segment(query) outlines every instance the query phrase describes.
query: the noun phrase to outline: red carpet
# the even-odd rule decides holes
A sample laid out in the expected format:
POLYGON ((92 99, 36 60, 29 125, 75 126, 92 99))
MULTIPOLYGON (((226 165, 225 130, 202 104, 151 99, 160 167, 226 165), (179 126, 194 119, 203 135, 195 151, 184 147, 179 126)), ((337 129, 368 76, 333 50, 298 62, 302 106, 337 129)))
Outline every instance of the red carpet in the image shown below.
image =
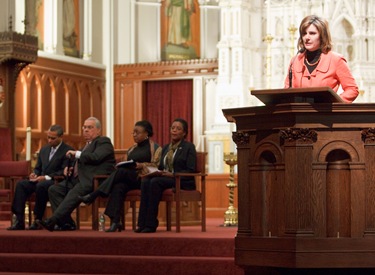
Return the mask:
POLYGON ((223 220, 209 219, 207 223, 207 232, 200 232, 200 226, 182 226, 182 233, 168 232, 161 226, 156 233, 148 234, 138 234, 131 231, 131 227, 127 227, 127 231, 112 233, 98 232, 85 228, 72 232, 24 231, 9 231, 5 230, 9 223, 4 222, 0 223, 0 274, 148 274, 196 274, 244 274, 242 270, 234 264, 234 239, 237 229, 236 227, 222 227, 223 220))

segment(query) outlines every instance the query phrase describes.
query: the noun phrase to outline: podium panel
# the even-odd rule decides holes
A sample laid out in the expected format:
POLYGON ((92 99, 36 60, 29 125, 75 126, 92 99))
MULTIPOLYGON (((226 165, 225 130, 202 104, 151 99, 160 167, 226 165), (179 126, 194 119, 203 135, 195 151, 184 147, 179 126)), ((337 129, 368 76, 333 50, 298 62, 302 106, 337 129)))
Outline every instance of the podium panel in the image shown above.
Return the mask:
POLYGON ((375 271, 375 104, 351 104, 336 102, 334 98, 329 102, 319 99, 319 93, 325 93, 324 89, 318 91, 315 96, 311 90, 301 92, 290 88, 292 102, 284 102, 281 98, 273 100, 271 95, 279 90, 267 90, 262 94, 260 90, 256 96, 266 102, 266 106, 224 109, 223 112, 227 120, 236 124, 237 132, 233 132, 233 139, 237 146, 238 170, 238 230, 235 240, 235 262, 244 269, 246 274, 332 274, 332 270, 360 272, 366 270, 375 271), (314 102, 304 101, 293 102, 292 98, 304 97, 304 93, 310 98, 315 98, 314 102))

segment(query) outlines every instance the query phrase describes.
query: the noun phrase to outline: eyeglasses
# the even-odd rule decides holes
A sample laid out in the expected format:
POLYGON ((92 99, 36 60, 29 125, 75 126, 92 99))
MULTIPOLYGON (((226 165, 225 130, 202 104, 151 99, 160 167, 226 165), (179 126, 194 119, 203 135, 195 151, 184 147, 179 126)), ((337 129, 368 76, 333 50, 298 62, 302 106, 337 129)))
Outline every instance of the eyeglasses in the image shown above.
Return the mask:
POLYGON ((58 137, 47 136, 47 139, 54 140, 58 138, 58 137))
POLYGON ((90 125, 88 126, 84 126, 86 125, 82 126, 82 130, 89 129, 90 130, 94 128, 95 127, 90 125))

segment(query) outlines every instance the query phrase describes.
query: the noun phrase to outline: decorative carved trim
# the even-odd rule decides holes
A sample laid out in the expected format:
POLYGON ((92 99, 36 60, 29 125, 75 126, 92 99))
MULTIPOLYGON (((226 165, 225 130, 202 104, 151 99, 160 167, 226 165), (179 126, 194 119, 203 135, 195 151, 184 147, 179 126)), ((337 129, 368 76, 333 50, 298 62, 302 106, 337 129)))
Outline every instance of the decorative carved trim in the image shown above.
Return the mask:
POLYGON ((362 141, 366 144, 375 144, 375 128, 367 128, 369 129, 364 129, 361 131, 362 141))
POLYGON ((194 60, 185 60, 171 61, 155 62, 145 63, 129 64, 115 65, 114 67, 115 79, 140 79, 142 80, 149 79, 177 78, 189 76, 195 77, 201 75, 218 75, 218 63, 217 59, 196 59, 194 60))
POLYGON ((232 134, 232 138, 236 145, 244 145, 249 144, 250 137, 250 133, 248 132, 233 132, 232 134))
POLYGON ((317 133, 315 130, 311 130, 307 128, 288 128, 285 130, 280 130, 280 136, 282 143, 287 142, 292 142, 299 141, 303 143, 309 144, 317 141, 317 133))
POLYGON ((4 32, 0 33, 0 64, 10 60, 14 61, 15 60, 20 62, 31 63, 35 62, 38 56, 37 54, 38 48, 38 38, 34 36, 22 34, 11 31, 12 32, 4 32))

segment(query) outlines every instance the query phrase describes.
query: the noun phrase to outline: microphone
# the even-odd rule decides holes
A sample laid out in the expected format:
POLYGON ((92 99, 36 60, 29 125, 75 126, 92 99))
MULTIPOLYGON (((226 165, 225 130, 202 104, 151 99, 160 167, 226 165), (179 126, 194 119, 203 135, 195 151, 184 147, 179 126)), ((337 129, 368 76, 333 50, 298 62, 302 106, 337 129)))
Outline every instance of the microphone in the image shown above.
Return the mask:
POLYGON ((293 58, 290 65, 289 70, 289 88, 292 88, 292 80, 293 74, 292 70, 294 62, 298 55, 299 54, 304 52, 305 50, 306 49, 302 48, 298 50, 296 55, 293 58))

